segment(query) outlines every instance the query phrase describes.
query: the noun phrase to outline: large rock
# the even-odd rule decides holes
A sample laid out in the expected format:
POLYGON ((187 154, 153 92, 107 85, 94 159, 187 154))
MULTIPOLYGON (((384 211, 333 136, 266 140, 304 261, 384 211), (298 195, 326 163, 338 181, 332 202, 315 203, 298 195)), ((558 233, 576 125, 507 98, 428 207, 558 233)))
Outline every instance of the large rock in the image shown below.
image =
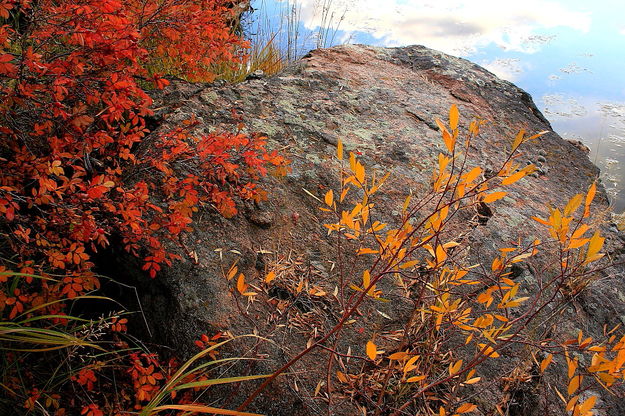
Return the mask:
MULTIPOLYGON (((495 249, 519 238, 531 238, 545 231, 530 216, 545 216, 546 204, 562 205, 574 194, 585 191, 599 173, 583 150, 557 136, 527 93, 473 63, 422 47, 382 48, 349 45, 314 51, 276 76, 232 85, 194 85, 177 82, 157 97, 160 129, 166 129, 195 114, 206 130, 235 129, 231 109, 244 116, 247 129, 268 135, 271 146, 291 158, 292 172, 285 178, 266 179, 269 201, 241 206, 241 215, 229 220, 210 212, 199 213, 195 231, 184 240, 187 249, 197 255, 197 263, 188 256, 152 281, 139 276, 143 307, 158 341, 187 354, 193 351, 192 341, 204 333, 229 330, 236 335, 256 332, 276 343, 234 352, 242 355, 263 351, 269 360, 242 367, 243 372, 260 373, 273 370, 337 321, 339 310, 331 295, 336 285, 336 239, 327 238, 318 204, 306 191, 320 196, 330 187, 336 188, 338 164, 334 157, 337 140, 341 139, 348 150, 357 152, 368 169, 392 174, 376 202, 379 214, 388 221, 397 220, 405 195, 427 191, 430 176, 442 146, 435 118, 446 120, 451 103, 460 108, 462 129, 476 116, 490 121, 473 146, 469 162, 487 169, 498 166, 518 129, 551 132, 524 149, 521 162, 530 161, 540 165, 540 172, 513 185, 507 198, 492 204, 493 217, 475 217, 466 237, 474 256, 488 257, 495 249), (234 261, 259 294, 252 305, 234 295, 223 273, 234 261), (268 291, 260 283, 268 267, 283 270, 268 291), (327 296, 315 296, 295 290, 299 282, 326 292, 327 296)), ((572 300, 562 319, 562 331, 594 333, 625 318, 625 288, 621 280, 613 278, 609 269, 590 289, 572 300)), ((325 367, 325 355, 318 351, 292 369, 293 374, 275 385, 255 408, 270 415, 306 415, 324 411, 325 402, 311 397, 325 367)), ((379 332, 402 328, 411 305, 390 287, 384 289, 393 302, 384 303, 362 310, 364 331, 354 331, 341 341, 342 352, 349 345, 360 355, 374 328, 379 332)), ((608 247, 617 261, 622 247, 617 231, 608 229, 608 247)), ((334 405, 333 414, 357 414, 347 402, 334 405)), ((221 403, 228 406, 241 400, 251 388, 244 384, 233 400, 221 403)), ((601 189, 593 210, 604 211, 608 203, 601 189)), ((350 258, 346 272, 362 273, 355 260, 350 258)), ((624 414, 624 405, 609 399, 605 402, 621 408, 606 414, 624 414)), ((123 262, 116 272, 128 274, 132 267, 123 262)))

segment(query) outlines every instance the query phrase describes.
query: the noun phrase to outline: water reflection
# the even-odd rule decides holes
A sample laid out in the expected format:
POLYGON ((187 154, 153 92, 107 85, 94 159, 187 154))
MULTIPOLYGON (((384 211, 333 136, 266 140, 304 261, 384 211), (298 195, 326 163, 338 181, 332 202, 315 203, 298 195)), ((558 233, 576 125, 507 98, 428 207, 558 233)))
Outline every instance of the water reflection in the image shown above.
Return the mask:
POLYGON ((453 0, 385 0, 252 0, 252 6, 257 9, 255 33, 280 31, 275 40, 291 57, 302 55, 314 47, 343 43, 362 43, 384 46, 420 44, 471 60, 485 67, 499 76, 515 83, 529 92, 555 128, 563 137, 582 140, 591 150, 590 156, 602 170, 603 180, 613 197, 615 210, 625 209, 625 133, 625 26, 621 18, 625 13, 625 3, 620 0, 603 0, 591 2, 584 0, 525 0, 521 2, 503 2, 499 0, 476 0, 469 2, 453 0))

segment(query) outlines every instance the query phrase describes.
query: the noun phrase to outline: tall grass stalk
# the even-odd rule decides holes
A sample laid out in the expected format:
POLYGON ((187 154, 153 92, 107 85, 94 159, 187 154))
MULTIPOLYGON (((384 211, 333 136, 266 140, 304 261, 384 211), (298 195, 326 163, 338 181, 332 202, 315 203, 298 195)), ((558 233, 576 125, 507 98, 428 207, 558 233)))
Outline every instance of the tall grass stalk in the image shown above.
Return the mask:
POLYGON ((303 5, 301 0, 286 0, 282 1, 268 0, 258 0, 252 2, 253 12, 245 17, 249 22, 243 23, 245 35, 251 44, 247 63, 239 68, 230 69, 225 68, 220 72, 221 78, 235 82, 243 80, 251 73, 259 69, 267 75, 272 75, 278 72, 287 64, 301 58, 309 49, 329 47, 336 44, 336 37, 348 10, 347 6, 338 6, 334 0, 316 0, 307 16, 303 16, 303 5), (315 29, 305 28, 304 19, 315 24, 315 29))

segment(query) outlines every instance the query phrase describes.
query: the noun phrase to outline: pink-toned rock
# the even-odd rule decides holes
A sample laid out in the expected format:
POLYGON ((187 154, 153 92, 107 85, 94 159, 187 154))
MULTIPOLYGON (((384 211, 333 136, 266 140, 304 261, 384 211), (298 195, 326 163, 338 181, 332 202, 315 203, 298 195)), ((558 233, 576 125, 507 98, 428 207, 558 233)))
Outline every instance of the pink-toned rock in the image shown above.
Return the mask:
MULTIPOLYGON (((576 193, 585 191, 599 173, 582 148, 559 137, 525 92, 471 62, 418 46, 392 49, 350 45, 314 51, 278 75, 233 85, 191 85, 179 82, 155 96, 159 110, 154 122, 165 129, 194 114, 204 121, 203 130, 232 129, 231 108, 244 115, 248 130, 267 134, 271 145, 292 159, 292 173, 285 178, 265 180, 270 199, 246 215, 227 220, 209 212, 203 214, 194 232, 184 244, 197 255, 199 266, 187 258, 153 280, 136 277, 156 340, 183 352, 193 352, 193 339, 212 330, 229 330, 234 334, 257 333, 276 342, 253 350, 265 354, 268 360, 240 368, 255 374, 272 371, 303 348, 309 340, 335 324, 339 310, 331 296, 313 296, 292 290, 302 279, 331 295, 336 285, 335 241, 326 237, 317 203, 306 191, 319 195, 337 184, 337 162, 333 157, 338 138, 348 150, 357 152, 368 169, 383 173, 390 170, 391 178, 376 201, 377 213, 387 221, 397 220, 401 204, 409 191, 425 192, 442 143, 435 118, 446 119, 451 103, 460 107, 462 129, 476 116, 490 121, 471 150, 469 162, 487 171, 499 165, 519 128, 530 132, 551 131, 523 151, 522 160, 536 162, 539 157, 543 173, 517 182, 506 198, 475 213, 475 225, 466 235, 473 257, 489 257, 497 248, 519 238, 530 239, 544 232, 530 216, 545 216, 546 204, 561 205, 576 193), (273 284, 271 291, 260 291, 255 304, 236 301, 222 272, 236 261, 249 282, 259 287, 267 269, 279 265, 288 277, 273 284)), ((325 401, 313 398, 315 387, 324 373, 325 360, 319 351, 292 368, 293 376, 284 379, 256 403, 256 410, 271 415, 326 414, 325 401)), ((571 302, 571 311, 563 313, 561 327, 594 333, 625 319, 625 282, 611 278, 621 270, 607 270, 599 282, 571 302)), ((380 313, 362 320, 383 332, 401 328, 411 310, 410 301, 397 296, 392 302, 376 305, 380 313)), ((338 344, 344 351, 348 345, 361 354, 369 335, 355 330, 346 334, 338 344)), ((622 257, 622 243, 616 230, 606 230, 609 248, 615 261, 622 257)), ((350 415, 359 412, 349 402, 336 403, 331 414, 350 415)), ((225 396, 235 395, 228 404, 239 402, 251 388, 245 384, 239 389, 222 391, 225 396)), ((625 403, 606 396, 603 403, 614 408, 613 414, 625 414, 625 403)), ((528 395, 521 414, 536 415, 543 414, 528 395)), ((600 211, 608 207, 605 193, 600 190, 594 210, 600 211)), ((348 273, 361 273, 361 260, 349 258, 348 273)), ((129 262, 121 260, 116 270, 121 274, 128 274, 129 262)), ((497 399, 501 386, 492 386, 492 401, 497 399)), ((372 309, 362 308, 365 316, 372 309)))

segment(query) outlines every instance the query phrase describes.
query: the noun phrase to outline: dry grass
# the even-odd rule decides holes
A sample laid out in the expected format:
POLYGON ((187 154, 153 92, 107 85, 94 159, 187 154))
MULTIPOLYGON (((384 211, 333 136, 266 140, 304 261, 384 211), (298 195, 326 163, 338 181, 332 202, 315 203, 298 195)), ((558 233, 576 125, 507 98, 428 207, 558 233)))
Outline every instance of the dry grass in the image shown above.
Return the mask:
POLYGON ((289 0, 273 3, 277 9, 271 8, 269 2, 261 0, 255 4, 256 10, 241 22, 236 27, 244 27, 243 34, 251 44, 250 50, 240 52, 246 55, 245 62, 239 65, 231 66, 223 65, 214 69, 219 78, 234 83, 243 81, 252 74, 260 70, 264 76, 271 76, 281 71, 286 65, 299 59, 312 48, 323 48, 332 46, 336 44, 336 36, 348 10, 334 5, 334 0, 316 0, 310 18, 319 24, 312 30, 305 28, 303 23, 302 6, 298 0, 289 0))

